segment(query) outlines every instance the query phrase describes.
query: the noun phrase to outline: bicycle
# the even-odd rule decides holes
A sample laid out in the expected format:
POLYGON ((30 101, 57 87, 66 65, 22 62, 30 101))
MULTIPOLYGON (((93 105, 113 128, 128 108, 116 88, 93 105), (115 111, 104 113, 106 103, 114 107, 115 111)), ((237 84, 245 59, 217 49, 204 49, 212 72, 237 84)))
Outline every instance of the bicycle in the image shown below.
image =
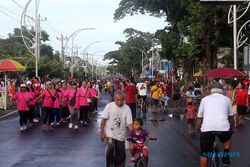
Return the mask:
POLYGON ((223 159, 224 154, 220 148, 219 145, 220 142, 218 136, 216 136, 220 134, 220 132, 214 132, 215 138, 214 144, 213 146, 213 150, 210 154, 209 156, 208 154, 209 160, 209 167, 226 167, 230 165, 223 164, 222 157, 223 159))
POLYGON ((140 98, 137 103, 137 114, 140 118, 141 117, 145 118, 146 117, 147 107, 147 100, 143 100, 143 98, 140 98))
POLYGON ((143 154, 143 149, 146 145, 147 146, 149 140, 157 140, 157 138, 147 138, 145 142, 144 143, 139 141, 137 141, 133 138, 127 138, 127 141, 134 143, 136 143, 138 147, 138 153, 135 159, 134 166, 132 167, 147 167, 148 161, 147 159, 144 159, 143 154))

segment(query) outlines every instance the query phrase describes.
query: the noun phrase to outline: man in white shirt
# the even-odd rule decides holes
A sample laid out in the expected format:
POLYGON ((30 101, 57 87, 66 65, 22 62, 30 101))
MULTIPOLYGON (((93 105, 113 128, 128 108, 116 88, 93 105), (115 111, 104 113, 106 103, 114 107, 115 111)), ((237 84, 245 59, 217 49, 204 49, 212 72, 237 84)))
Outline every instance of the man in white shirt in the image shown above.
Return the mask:
POLYGON ((224 145, 224 152, 222 160, 224 165, 229 165, 230 163, 229 156, 229 152, 231 148, 232 142, 231 136, 232 136, 233 119, 233 114, 230 99, 223 95, 223 86, 219 83, 215 83, 211 90, 211 95, 208 96, 202 99, 199 109, 198 116, 197 124, 197 128, 201 130, 200 141, 201 150, 200 163, 200 167, 208 167, 208 159, 212 155, 215 138, 217 136, 224 145))
POLYGON ((124 103, 125 99, 123 92, 119 91, 115 92, 115 97, 114 102, 107 104, 103 112, 101 123, 101 127, 100 138, 103 143, 107 138, 106 159, 106 166, 109 167, 125 167, 125 159, 126 155, 125 150, 125 145, 126 131, 127 125, 130 130, 132 130, 133 129, 132 124, 132 115, 129 106, 124 103))
POLYGON ((140 82, 136 84, 136 87, 138 91, 138 95, 139 95, 138 99, 142 98, 144 101, 147 99, 147 86, 145 82, 140 82))

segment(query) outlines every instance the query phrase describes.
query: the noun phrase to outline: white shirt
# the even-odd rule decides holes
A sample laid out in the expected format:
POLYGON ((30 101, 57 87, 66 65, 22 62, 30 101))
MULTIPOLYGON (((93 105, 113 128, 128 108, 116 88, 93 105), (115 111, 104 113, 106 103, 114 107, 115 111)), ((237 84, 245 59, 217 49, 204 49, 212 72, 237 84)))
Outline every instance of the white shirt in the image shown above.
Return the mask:
POLYGON ((102 117, 102 118, 107 119, 105 128, 106 134, 106 136, 120 141, 125 141, 126 135, 126 129, 128 124, 132 124, 132 116, 131 111, 128 105, 125 104, 121 107, 118 106, 114 103, 116 102, 112 102, 108 104, 107 104, 103 112, 102 117))
POLYGON ((203 120, 201 128, 201 132, 216 131, 228 131, 230 128, 230 124, 228 118, 229 116, 233 116, 232 108, 231 103, 229 98, 221 94, 216 93, 211 95, 210 95, 202 99, 199 109, 198 116, 199 118, 203 118, 203 120))
POLYGON ((136 88, 137 86, 138 94, 141 96, 146 96, 147 94, 147 85, 144 83, 137 83, 136 88))

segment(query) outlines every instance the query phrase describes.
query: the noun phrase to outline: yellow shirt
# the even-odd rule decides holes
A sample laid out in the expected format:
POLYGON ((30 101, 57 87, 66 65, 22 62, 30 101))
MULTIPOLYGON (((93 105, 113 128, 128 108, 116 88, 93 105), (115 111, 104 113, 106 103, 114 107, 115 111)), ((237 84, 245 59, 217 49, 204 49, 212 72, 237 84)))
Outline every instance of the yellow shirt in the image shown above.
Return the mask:
POLYGON ((155 99, 160 100, 160 96, 162 92, 162 90, 159 86, 158 88, 157 85, 155 85, 151 87, 151 98, 155 99))

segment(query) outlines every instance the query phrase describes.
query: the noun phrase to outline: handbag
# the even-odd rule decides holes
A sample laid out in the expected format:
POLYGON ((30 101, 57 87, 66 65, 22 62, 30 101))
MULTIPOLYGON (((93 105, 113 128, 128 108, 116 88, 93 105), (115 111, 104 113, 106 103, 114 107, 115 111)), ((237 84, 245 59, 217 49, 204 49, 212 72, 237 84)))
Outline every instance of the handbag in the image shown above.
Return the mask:
POLYGON ((72 107, 74 107, 76 103, 76 99, 77 89, 75 93, 74 92, 74 97, 69 101, 69 105, 72 107))

